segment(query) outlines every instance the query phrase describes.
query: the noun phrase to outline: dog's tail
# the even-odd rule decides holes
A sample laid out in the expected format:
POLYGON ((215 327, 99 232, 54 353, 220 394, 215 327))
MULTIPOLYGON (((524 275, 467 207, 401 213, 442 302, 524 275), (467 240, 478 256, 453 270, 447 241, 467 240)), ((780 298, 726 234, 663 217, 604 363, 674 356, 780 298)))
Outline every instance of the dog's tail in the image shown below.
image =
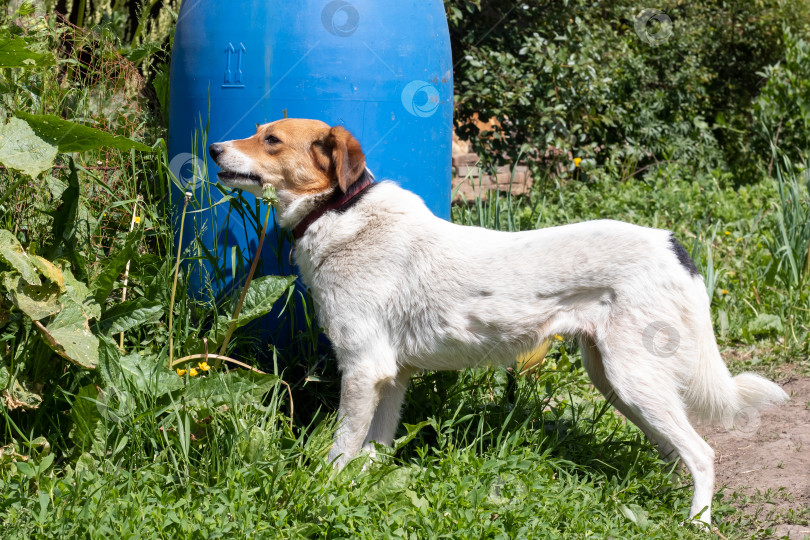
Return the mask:
POLYGON ((779 385, 759 375, 748 372, 732 377, 719 352, 711 322, 709 301, 702 280, 696 279, 696 285, 701 289, 699 297, 705 300, 705 305, 700 306, 701 321, 698 326, 698 352, 697 365, 687 386, 684 399, 692 412, 702 420, 710 422, 732 422, 737 415, 749 416, 752 412, 768 405, 781 403, 787 400, 788 396, 779 385))

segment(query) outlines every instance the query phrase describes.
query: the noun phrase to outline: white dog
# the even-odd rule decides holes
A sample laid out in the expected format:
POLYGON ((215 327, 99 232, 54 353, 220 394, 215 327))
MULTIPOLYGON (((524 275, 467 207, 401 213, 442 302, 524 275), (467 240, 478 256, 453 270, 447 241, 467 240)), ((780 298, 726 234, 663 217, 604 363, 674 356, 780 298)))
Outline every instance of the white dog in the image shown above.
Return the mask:
POLYGON ((317 314, 335 348, 342 376, 340 424, 330 455, 339 468, 374 442, 392 443, 409 377, 417 370, 452 370, 485 364, 508 364, 555 333, 579 338, 584 366, 594 385, 666 455, 679 455, 695 480, 690 516, 708 525, 714 486, 714 452, 693 428, 691 420, 724 421, 747 407, 759 408, 788 398, 778 385, 752 373, 731 377, 716 346, 704 282, 688 255, 670 232, 603 220, 512 234, 456 225, 433 216, 419 197, 389 182, 374 183, 359 144, 348 131, 313 120, 286 119, 261 126, 251 138, 212 144, 208 150, 220 169, 221 183, 259 195, 268 183, 277 190, 279 224, 295 231, 295 259, 315 298, 317 314))

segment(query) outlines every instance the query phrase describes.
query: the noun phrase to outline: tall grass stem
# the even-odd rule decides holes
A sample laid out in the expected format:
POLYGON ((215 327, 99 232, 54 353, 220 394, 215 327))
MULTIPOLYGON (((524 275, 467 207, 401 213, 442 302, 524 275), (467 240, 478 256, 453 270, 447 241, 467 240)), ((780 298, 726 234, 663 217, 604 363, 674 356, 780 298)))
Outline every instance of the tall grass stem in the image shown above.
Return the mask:
MULTIPOLYGON (((131 260, 128 260, 126 264, 123 280, 123 285, 121 303, 126 302, 129 274, 130 272, 131 260)), ((129 232, 133 231, 138 213, 138 199, 133 204, 133 208, 129 232)), ((122 351, 124 350, 124 332, 119 333, 119 346, 122 351)))
POLYGON ((191 191, 186 191, 185 196, 178 241, 177 255, 169 308, 168 332, 169 334, 169 365, 172 365, 173 355, 173 310, 179 271, 179 267, 182 250, 182 240, 186 213, 187 207, 192 196, 191 191))
MULTIPOLYGON (((232 321, 229 327, 219 352, 219 356, 224 356, 229 341, 236 327, 238 316, 241 310, 248 289, 260 258, 265 238, 271 212, 268 206, 258 246, 250 269, 237 305, 233 315, 232 321)), ((215 369, 219 368, 221 361, 218 356, 215 360, 215 369)))

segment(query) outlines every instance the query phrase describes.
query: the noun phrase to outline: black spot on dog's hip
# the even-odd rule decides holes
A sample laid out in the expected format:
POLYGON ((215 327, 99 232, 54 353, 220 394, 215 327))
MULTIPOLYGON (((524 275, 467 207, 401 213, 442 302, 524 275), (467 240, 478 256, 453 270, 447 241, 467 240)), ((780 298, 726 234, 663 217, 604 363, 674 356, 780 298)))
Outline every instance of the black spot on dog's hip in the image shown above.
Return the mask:
POLYGON ((677 257, 681 265, 693 276, 698 276, 699 272, 694 262, 686 250, 676 239, 672 232, 669 239, 670 247, 677 257))

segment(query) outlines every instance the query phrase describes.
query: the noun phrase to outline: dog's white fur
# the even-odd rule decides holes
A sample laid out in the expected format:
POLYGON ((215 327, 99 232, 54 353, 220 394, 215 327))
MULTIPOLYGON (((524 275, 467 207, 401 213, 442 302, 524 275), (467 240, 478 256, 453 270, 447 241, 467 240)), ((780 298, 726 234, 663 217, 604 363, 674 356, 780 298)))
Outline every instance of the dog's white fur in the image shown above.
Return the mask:
MULTIPOLYGON (((340 422, 329 458, 340 468, 374 441, 388 445, 392 443, 410 374, 418 370, 452 370, 488 364, 511 365, 518 354, 532 349, 553 334, 576 336, 581 344, 583 364, 595 386, 623 414, 641 428, 665 456, 679 456, 691 472, 695 487, 690 516, 708 524, 714 485, 714 452, 693 428, 691 420, 726 420, 748 407, 759 408, 788 398, 779 386, 753 373, 731 376, 718 351, 710 318, 710 303, 701 277, 689 271, 687 262, 679 260, 671 232, 604 220, 517 233, 508 233, 456 225, 433 216, 419 197, 390 182, 381 182, 345 211, 329 211, 312 224, 295 246, 295 259, 315 298, 318 316, 335 348, 342 376, 340 422)), ((292 228, 338 187, 331 166, 322 190, 300 194, 284 187, 297 184, 290 178, 306 173, 311 156, 299 149, 326 140, 314 124, 295 124, 295 119, 261 127, 290 139, 305 138, 305 143, 282 143, 294 153, 268 155, 266 164, 244 141, 226 142, 215 159, 224 170, 256 173, 260 182, 227 180, 227 184, 259 194, 262 184, 272 183, 278 191, 280 224, 292 228)), ((340 152, 327 142, 325 154, 340 152)))

